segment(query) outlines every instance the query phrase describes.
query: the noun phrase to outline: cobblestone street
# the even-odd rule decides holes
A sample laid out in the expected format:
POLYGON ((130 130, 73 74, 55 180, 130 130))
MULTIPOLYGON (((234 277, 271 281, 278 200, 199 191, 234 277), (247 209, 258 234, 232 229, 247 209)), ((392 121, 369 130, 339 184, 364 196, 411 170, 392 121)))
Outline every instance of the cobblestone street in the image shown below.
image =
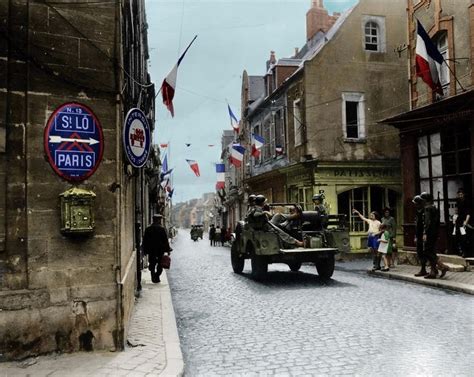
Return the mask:
POLYGON ((318 278, 314 266, 303 266, 300 272, 291 272, 287 266, 280 264, 270 265, 267 279, 260 283, 249 278, 250 262, 246 261, 243 275, 233 274, 230 261, 230 249, 226 247, 210 247, 205 233, 204 239, 192 243, 187 232, 182 230, 174 245, 172 268, 168 273, 185 362, 186 376, 207 375, 301 375, 418 376, 422 375, 459 376, 472 376, 473 314, 472 296, 448 292, 398 281, 375 278, 367 275, 368 261, 339 263, 331 281, 325 282, 318 278))

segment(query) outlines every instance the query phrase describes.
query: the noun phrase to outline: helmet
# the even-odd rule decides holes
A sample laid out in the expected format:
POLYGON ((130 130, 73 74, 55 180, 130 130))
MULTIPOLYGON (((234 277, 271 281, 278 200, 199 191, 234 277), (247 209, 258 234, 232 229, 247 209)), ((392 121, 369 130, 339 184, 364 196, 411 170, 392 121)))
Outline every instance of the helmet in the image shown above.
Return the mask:
POLYGON ((256 197, 256 195, 254 194, 252 194, 248 196, 248 203, 250 204, 254 204, 256 197))
POLYGON ((421 197, 420 195, 416 195, 413 199, 412 202, 415 204, 422 204, 424 201, 421 197))
POLYGON ((316 194, 314 195, 313 195, 312 199, 313 201, 317 200, 322 201, 324 199, 324 195, 322 194, 316 194))
POLYGON ((255 199, 255 204, 256 204, 260 205, 264 203, 266 199, 265 196, 261 195, 257 195, 255 199))
POLYGON ((426 202, 430 202, 430 204, 433 200, 433 198, 431 194, 426 192, 422 192, 420 195, 421 199, 425 201, 426 202))

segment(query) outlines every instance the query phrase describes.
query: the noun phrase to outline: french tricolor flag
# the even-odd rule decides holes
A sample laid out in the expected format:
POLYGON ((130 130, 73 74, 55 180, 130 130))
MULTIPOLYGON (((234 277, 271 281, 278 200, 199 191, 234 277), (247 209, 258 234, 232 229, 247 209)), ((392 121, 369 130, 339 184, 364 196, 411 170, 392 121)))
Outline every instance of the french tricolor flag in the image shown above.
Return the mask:
POLYGON ((190 160, 186 159, 186 160, 190 167, 197 177, 200 177, 200 173, 199 168, 197 161, 194 160, 190 160))
POLYGON ((234 166, 239 167, 241 166, 243 159, 245 151, 245 148, 239 144, 233 144, 231 150, 230 161, 234 166))
POLYGON ((443 93, 439 75, 439 69, 444 60, 441 54, 419 21, 417 21, 417 30, 416 53, 416 75, 422 78, 423 81, 434 91, 442 95, 443 93))
POLYGON ((256 134, 252 134, 252 146, 251 155, 256 158, 258 158, 259 157, 261 153, 260 150, 264 144, 265 142, 264 138, 261 136, 256 134))
POLYGON ((173 118, 174 114, 173 100, 175 92, 176 87, 177 75, 177 71, 180 64, 191 45, 197 37, 197 34, 187 47, 183 53, 178 60, 178 61, 163 81, 161 88, 162 98, 163 102, 170 112, 173 118))
POLYGON ((225 188, 225 164, 220 163, 216 165, 217 181, 216 186, 216 190, 223 189, 225 188))
POLYGON ((229 103, 228 105, 228 109, 231 125, 235 132, 238 133, 239 133, 239 122, 236 117, 232 110, 231 109, 229 103))

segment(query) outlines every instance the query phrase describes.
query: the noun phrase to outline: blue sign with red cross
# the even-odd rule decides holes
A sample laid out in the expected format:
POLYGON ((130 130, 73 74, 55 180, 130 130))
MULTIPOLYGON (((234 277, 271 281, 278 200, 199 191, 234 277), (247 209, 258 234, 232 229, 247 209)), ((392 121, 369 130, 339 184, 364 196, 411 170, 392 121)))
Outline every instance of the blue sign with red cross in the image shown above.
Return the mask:
POLYGON ((55 172, 64 179, 77 182, 82 181, 90 177, 97 169, 102 159, 104 143, 102 129, 99 121, 90 108, 82 104, 76 103, 66 103, 57 108, 50 117, 44 132, 44 148, 50 164, 55 172))
POLYGON ((132 108, 127 114, 124 122, 123 141, 125 152, 130 164, 136 168, 140 168, 144 166, 148 159, 151 145, 151 133, 147 118, 143 112, 137 108, 132 108))

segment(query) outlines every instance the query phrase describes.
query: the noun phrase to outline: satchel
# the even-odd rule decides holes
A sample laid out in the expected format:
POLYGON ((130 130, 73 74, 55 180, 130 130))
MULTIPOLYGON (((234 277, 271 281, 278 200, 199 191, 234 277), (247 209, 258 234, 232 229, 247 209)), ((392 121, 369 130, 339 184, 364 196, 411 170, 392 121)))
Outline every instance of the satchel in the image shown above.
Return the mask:
POLYGON ((160 265, 161 267, 165 269, 169 269, 170 267, 171 259, 169 255, 164 254, 161 258, 160 265))

